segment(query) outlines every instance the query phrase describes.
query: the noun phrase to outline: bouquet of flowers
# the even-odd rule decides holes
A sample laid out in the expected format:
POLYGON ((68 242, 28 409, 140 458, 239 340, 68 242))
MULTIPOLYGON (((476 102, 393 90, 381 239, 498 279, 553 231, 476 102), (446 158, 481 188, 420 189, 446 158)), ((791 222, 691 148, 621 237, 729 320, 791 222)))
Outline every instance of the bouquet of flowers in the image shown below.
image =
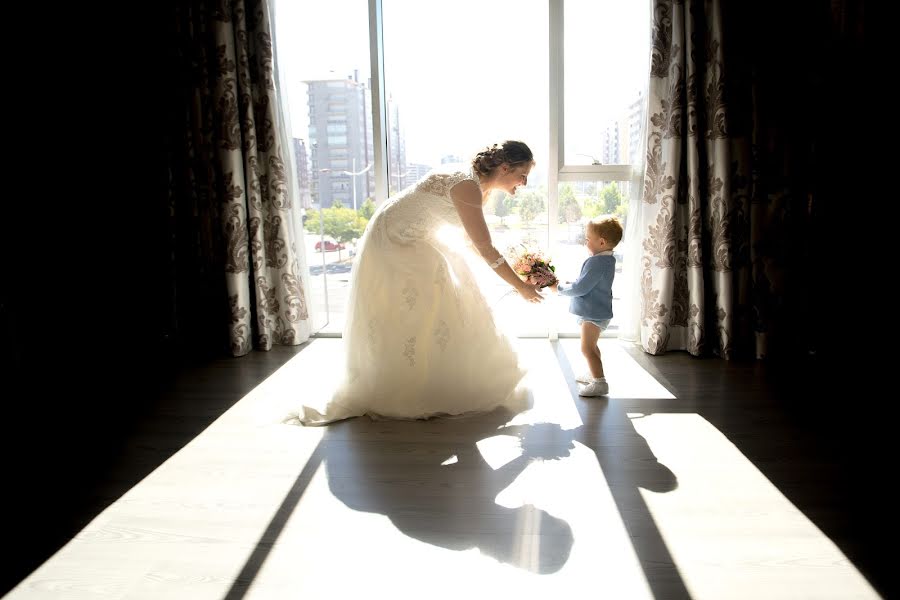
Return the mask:
POLYGON ((555 284, 559 281, 555 275, 555 266, 551 265, 549 257, 546 257, 542 251, 533 249, 522 243, 519 247, 511 247, 509 251, 510 263, 514 271, 529 283, 538 285, 541 289, 555 284))

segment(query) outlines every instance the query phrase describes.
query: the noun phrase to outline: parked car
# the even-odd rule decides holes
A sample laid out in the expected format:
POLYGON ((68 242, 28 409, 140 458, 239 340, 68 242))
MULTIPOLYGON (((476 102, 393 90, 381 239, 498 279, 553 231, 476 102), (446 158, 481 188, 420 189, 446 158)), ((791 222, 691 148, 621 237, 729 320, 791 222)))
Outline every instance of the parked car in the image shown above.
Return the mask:
MULTIPOLYGON (((329 240, 325 240, 324 245, 325 251, 331 251, 344 250, 345 248, 344 244, 340 243, 336 243, 329 240)), ((322 251, 323 242, 321 240, 315 244, 315 251, 322 251)))

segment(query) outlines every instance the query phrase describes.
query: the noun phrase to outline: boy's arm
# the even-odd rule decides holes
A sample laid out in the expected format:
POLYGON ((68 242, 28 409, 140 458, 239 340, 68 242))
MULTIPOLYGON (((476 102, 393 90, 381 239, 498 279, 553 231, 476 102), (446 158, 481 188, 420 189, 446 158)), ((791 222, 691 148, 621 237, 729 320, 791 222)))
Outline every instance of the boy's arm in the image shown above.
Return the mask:
POLYGON ((599 283, 602 278, 602 270, 595 261, 589 261, 586 269, 576 281, 571 284, 559 284, 557 289, 559 294, 567 296, 581 296, 585 295, 599 283))

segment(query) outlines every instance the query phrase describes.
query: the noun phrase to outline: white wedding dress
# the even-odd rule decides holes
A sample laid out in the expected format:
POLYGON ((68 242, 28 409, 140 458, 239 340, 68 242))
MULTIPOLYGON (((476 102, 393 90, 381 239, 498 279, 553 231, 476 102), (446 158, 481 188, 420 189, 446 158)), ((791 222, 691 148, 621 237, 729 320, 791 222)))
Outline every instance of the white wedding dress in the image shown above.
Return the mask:
POLYGON ((410 419, 488 411, 502 406, 516 412, 524 408, 524 391, 516 388, 525 373, 509 338, 501 332, 467 262, 474 254, 467 243, 461 222, 449 193, 456 184, 469 179, 479 182, 472 172, 432 173, 382 204, 373 216, 359 244, 356 262, 351 278, 344 338, 346 352, 345 377, 325 407, 304 406, 294 420, 307 425, 319 425, 345 418, 363 415, 380 418, 410 419))

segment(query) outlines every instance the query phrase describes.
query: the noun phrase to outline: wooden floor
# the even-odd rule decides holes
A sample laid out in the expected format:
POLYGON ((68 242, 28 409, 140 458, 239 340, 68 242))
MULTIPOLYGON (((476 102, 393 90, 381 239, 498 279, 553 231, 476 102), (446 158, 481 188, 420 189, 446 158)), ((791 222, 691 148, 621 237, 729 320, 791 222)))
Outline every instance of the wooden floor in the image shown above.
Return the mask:
POLYGON ((511 419, 504 414, 414 422, 351 420, 318 429, 278 423, 292 404, 325 396, 336 375, 342 340, 319 339, 303 346, 219 361, 182 374, 156 404, 96 486, 83 494, 77 526, 55 552, 39 557, 7 598, 277 599, 290 598, 545 598, 549 597, 745 599, 887 598, 895 586, 885 550, 876 547, 890 474, 855 441, 866 418, 839 412, 854 395, 804 397, 803 374, 787 379, 762 365, 694 359, 681 352, 653 358, 613 339, 600 340, 610 386, 610 398, 579 399, 573 376, 584 368, 577 341, 520 340, 533 408, 511 419))

